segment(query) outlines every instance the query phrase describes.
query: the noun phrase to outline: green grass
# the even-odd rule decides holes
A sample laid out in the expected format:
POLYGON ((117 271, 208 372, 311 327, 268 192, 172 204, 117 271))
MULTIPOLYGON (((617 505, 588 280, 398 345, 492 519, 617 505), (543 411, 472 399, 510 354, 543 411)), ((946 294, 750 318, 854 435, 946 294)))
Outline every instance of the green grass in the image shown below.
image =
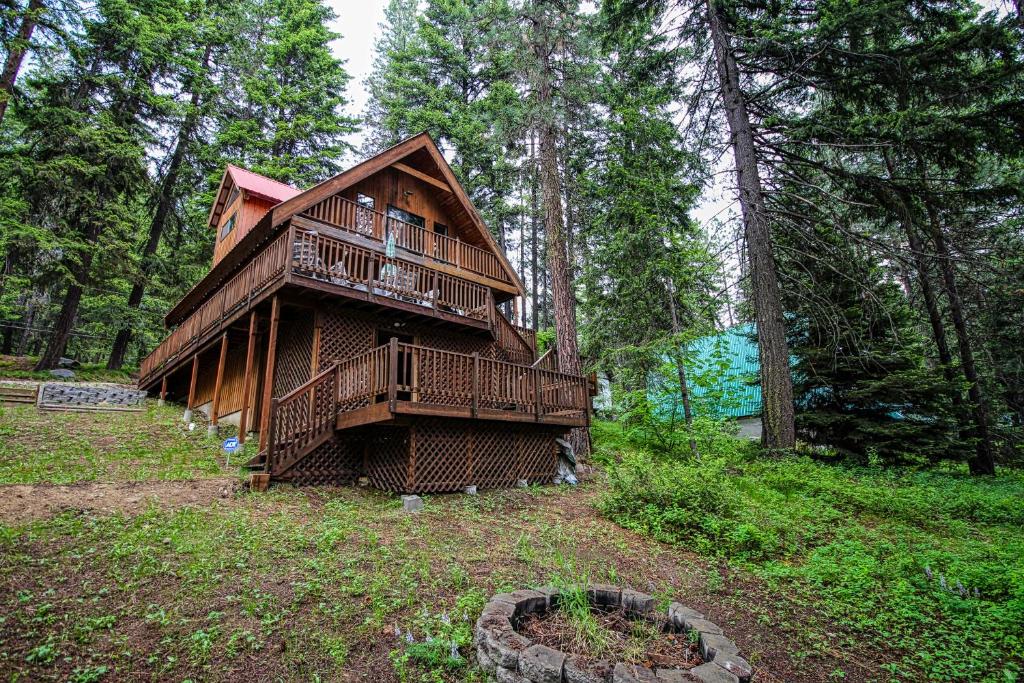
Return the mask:
POLYGON ((722 459, 707 450, 703 461, 652 455, 627 439, 612 425, 604 424, 596 430, 607 437, 600 452, 609 465, 609 490, 600 503, 604 514, 629 529, 724 560, 754 575, 797 604, 848 629, 850 635, 834 647, 854 647, 859 639, 896 651, 901 659, 887 666, 894 679, 1016 681, 1021 675, 1024 650, 1024 475, 1008 470, 993 478, 974 478, 961 471, 907 471, 842 467, 820 463, 805 457, 768 458, 744 448, 727 448, 722 459))
POLYGON ((610 524, 580 525, 559 518, 578 492, 551 488, 495 492, 475 498, 460 496, 428 498, 425 512, 408 516, 394 496, 356 489, 282 488, 261 494, 246 494, 207 508, 151 509, 138 516, 67 514, 25 525, 0 527, 0 672, 9 680, 58 680, 99 674, 98 680, 118 680, 127 675, 160 680, 236 680, 258 669, 260 680, 336 680, 346 671, 385 681, 484 681, 473 660, 472 625, 491 593, 547 583, 554 571, 669 590, 668 579, 635 557, 658 558, 657 548, 624 553, 614 550, 623 533, 610 524), (528 563, 515 556, 520 536, 528 536, 534 554, 528 563))
MULTIPOLYGON (((610 475, 576 489, 552 487, 427 498, 422 514, 405 515, 396 496, 355 488, 277 487, 263 494, 243 493, 196 507, 153 506, 140 514, 72 511, 29 523, 0 523, 0 680, 239 680, 337 680, 349 675, 379 681, 483 681, 472 660, 471 627, 484 601, 493 593, 531 586, 606 582, 650 592, 662 606, 675 599, 706 613, 739 643, 763 680, 822 681, 1013 680, 1020 664, 1021 478, 1011 473, 982 483, 951 471, 897 475, 878 470, 852 470, 801 460, 754 460, 745 446, 728 444, 724 461, 709 457, 700 465, 654 461, 613 427, 598 423, 594 436, 610 475), (969 591, 967 598, 955 591, 958 579, 969 591)), ((220 473, 218 443, 182 429, 179 409, 150 407, 138 414, 57 414, 17 408, 0 414, 0 483, 198 477, 220 473)), ((572 613, 581 639, 599 650, 603 633, 582 608, 572 613)), ((638 652, 649 634, 637 633, 638 652)))
POLYGON ((0 408, 0 484, 56 483, 65 484, 82 481, 166 480, 228 475, 237 472, 237 468, 225 468, 218 440, 208 439, 202 426, 190 433, 181 422, 180 407, 157 407, 154 402, 148 402, 143 412, 40 412, 33 406, 0 408))

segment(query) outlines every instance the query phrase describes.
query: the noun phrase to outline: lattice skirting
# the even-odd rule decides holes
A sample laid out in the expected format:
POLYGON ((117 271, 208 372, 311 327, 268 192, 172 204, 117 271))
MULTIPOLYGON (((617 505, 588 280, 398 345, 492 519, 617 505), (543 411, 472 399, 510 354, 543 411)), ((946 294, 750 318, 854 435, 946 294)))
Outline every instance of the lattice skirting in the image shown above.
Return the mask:
POLYGON ((337 434, 330 440, 303 458, 282 476, 274 478, 298 484, 315 485, 346 485, 355 483, 363 470, 364 442, 357 434, 337 434))
POLYGON ((457 491, 470 485, 486 488, 512 487, 521 479, 531 483, 549 483, 557 472, 557 446, 555 440, 562 432, 531 425, 476 423, 456 420, 426 419, 407 427, 379 428, 372 432, 366 456, 366 473, 372 485, 383 490, 407 493, 457 491))

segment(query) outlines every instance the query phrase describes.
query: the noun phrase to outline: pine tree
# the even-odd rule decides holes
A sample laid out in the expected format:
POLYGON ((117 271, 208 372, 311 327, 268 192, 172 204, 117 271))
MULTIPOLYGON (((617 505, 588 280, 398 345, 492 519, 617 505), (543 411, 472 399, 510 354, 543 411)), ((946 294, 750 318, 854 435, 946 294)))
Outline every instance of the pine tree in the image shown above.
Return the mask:
POLYGON ((341 37, 327 26, 336 16, 321 0, 254 0, 246 7, 250 15, 245 23, 247 46, 230 55, 228 63, 232 78, 226 79, 222 104, 226 105, 216 143, 219 150, 230 160, 273 178, 300 186, 310 185, 340 172, 342 157, 351 147, 343 138, 357 129, 356 122, 342 112, 346 99, 344 93, 349 77, 342 63, 331 54, 330 43, 341 37))
POLYGON ((94 262, 120 257, 135 220, 136 201, 146 186, 144 146, 152 139, 145 121, 161 103, 154 90, 169 65, 169 53, 163 50, 180 21, 179 7, 172 0, 130 5, 116 0, 98 3, 96 19, 87 19, 81 48, 72 51, 72 62, 32 84, 40 95, 20 114, 25 127, 26 150, 31 159, 23 183, 37 216, 54 222, 54 232, 62 256, 58 270, 67 284, 53 332, 35 368, 42 370, 55 367, 64 352, 86 288, 96 284, 95 273, 110 273, 116 270, 94 268, 94 262))

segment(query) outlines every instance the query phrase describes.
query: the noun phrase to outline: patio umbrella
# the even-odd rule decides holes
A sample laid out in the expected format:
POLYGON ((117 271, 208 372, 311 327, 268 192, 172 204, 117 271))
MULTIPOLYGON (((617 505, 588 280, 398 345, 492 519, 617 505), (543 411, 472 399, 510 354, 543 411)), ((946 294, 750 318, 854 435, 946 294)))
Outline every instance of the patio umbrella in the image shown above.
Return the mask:
MULTIPOLYGON (((396 255, 396 240, 393 232, 390 232, 385 243, 385 255, 389 258, 394 258, 396 255)), ((381 270, 382 274, 390 277, 394 277, 397 271, 395 264, 388 263, 383 266, 381 270)))

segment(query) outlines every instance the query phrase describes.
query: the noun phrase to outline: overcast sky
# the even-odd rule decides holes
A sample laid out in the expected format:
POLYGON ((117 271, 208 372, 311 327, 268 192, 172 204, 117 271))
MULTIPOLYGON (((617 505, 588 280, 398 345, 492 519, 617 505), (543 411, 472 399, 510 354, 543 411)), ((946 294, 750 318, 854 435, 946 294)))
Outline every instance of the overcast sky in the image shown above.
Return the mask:
MULTIPOLYGON (((341 39, 334 42, 332 48, 335 54, 346 62, 346 70, 352 78, 348 90, 350 102, 347 113, 360 117, 365 107, 367 95, 364 83, 372 67, 375 44, 380 32, 380 24, 384 18, 384 10, 387 0, 330 0, 329 4, 338 16, 332 28, 342 35, 341 39)), ((361 140, 358 134, 352 142, 358 145, 361 140)))

